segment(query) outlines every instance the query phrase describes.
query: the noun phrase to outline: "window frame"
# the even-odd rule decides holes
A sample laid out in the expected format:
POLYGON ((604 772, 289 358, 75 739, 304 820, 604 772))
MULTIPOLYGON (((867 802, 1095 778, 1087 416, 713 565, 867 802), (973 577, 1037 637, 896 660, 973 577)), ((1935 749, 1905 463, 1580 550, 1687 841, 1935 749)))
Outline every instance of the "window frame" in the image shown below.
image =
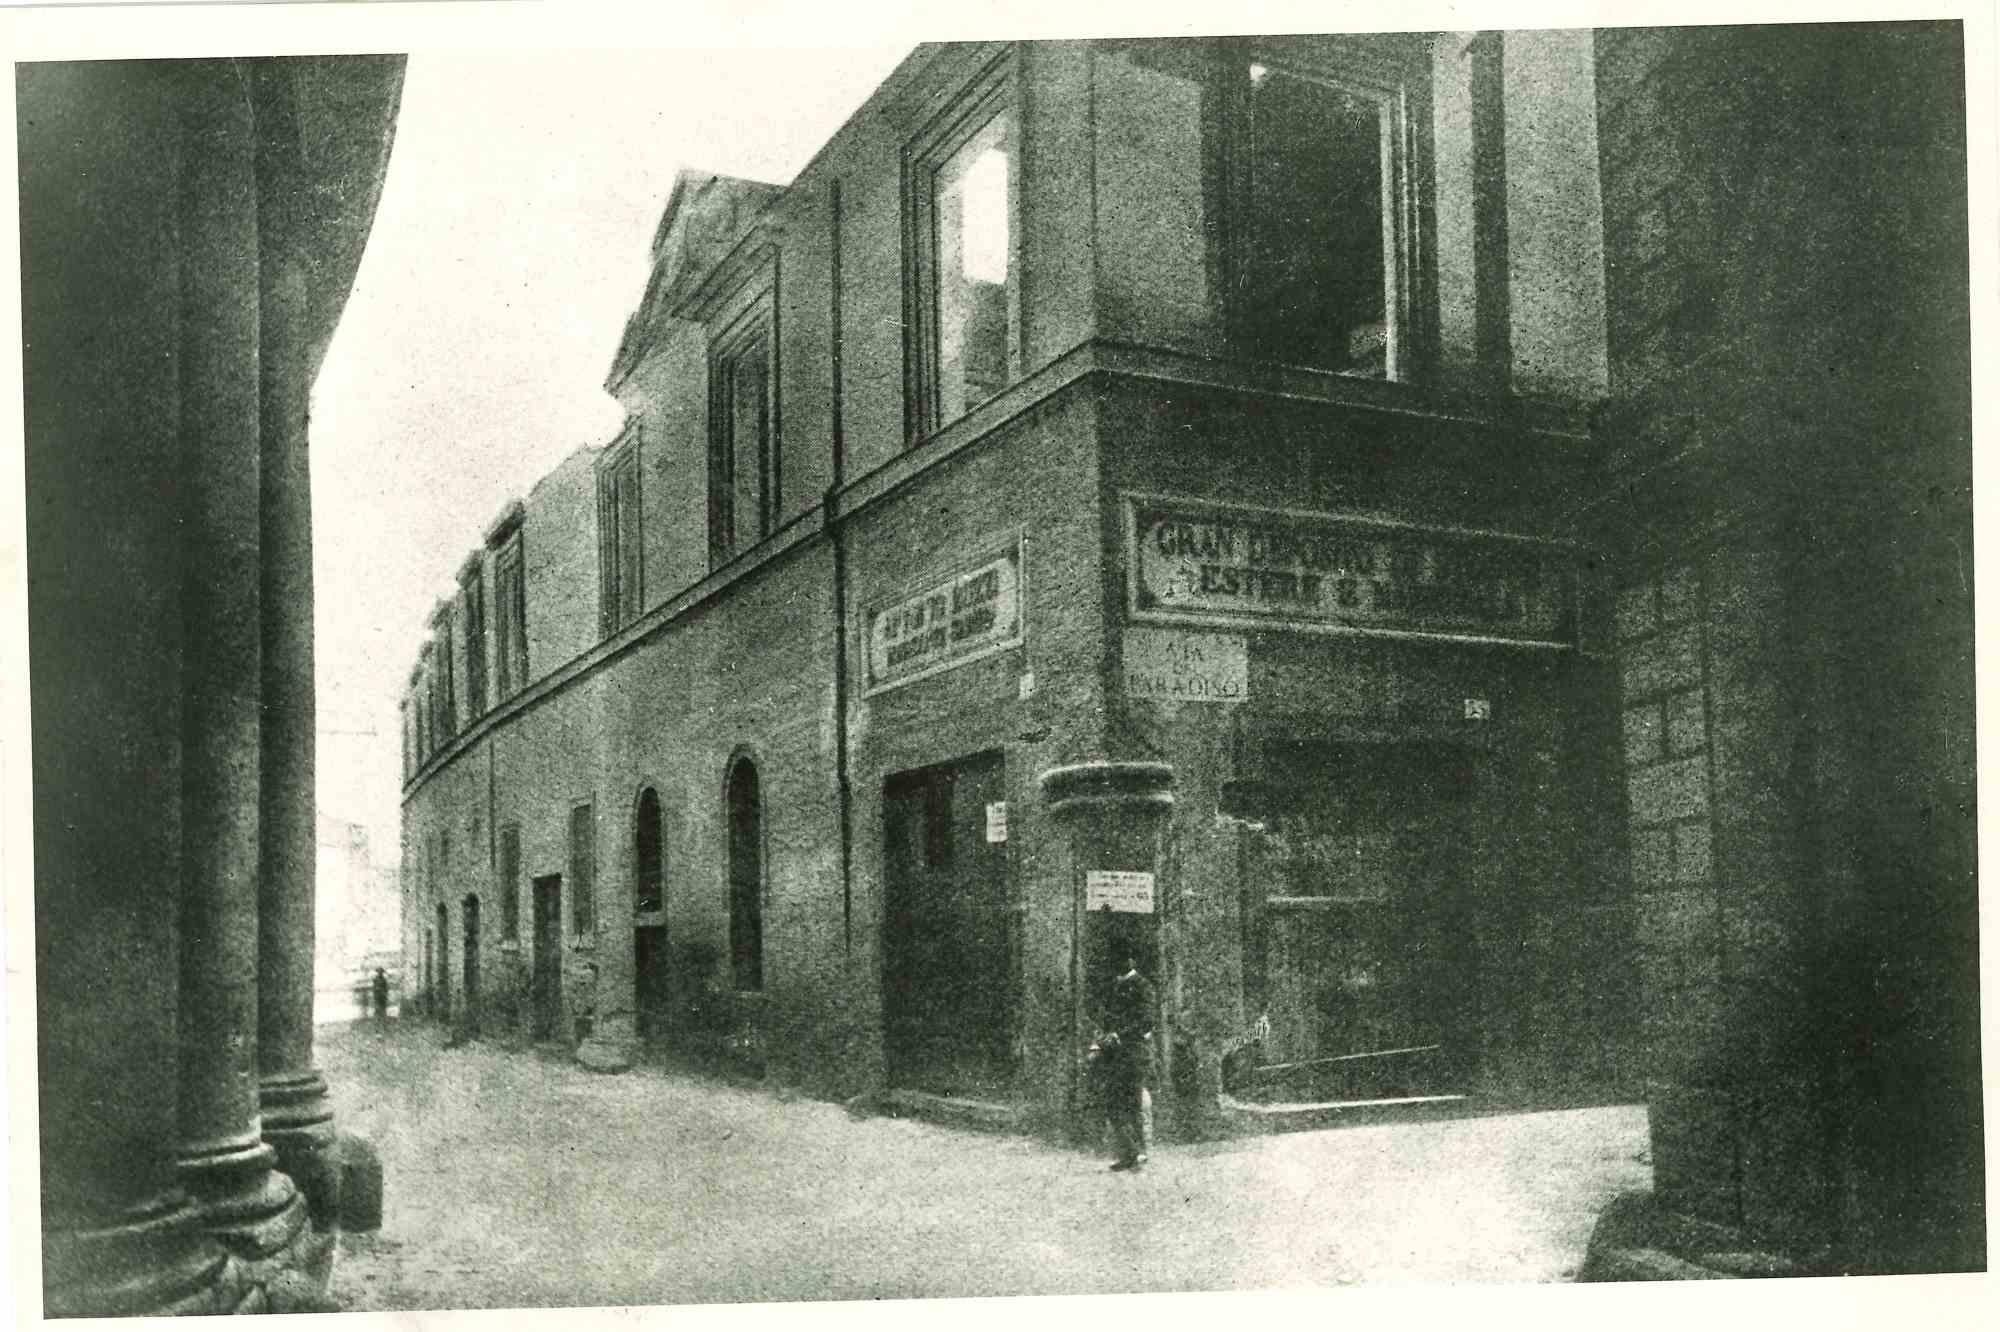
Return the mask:
POLYGON ((780 352, 774 269, 768 264, 732 298, 710 334, 708 360, 708 452, 707 473, 709 566, 716 569, 769 538, 783 523, 783 457, 780 418, 780 352), (748 535, 737 507, 741 463, 736 435, 734 369, 752 352, 761 348, 763 364, 763 430, 757 442, 756 520, 754 536, 748 535))
POLYGON ((600 635, 609 637, 641 617, 645 608, 644 496, 641 460, 641 429, 634 421, 620 439, 604 451, 596 467, 599 543, 600 635), (629 506, 636 519, 629 534, 622 519, 621 503, 627 484, 631 488, 629 506), (632 579, 626 578, 628 560, 632 579))
POLYGON ((906 437, 913 446, 971 413, 1022 379, 1025 357, 1022 141, 1024 137, 1020 49, 1013 46, 990 61, 949 100, 944 110, 905 145, 903 156, 905 291, 906 437), (1005 383, 996 394, 967 403, 958 415, 944 420, 941 401, 940 290, 941 269, 937 229, 936 176, 955 155, 1002 115, 1010 119, 1010 168, 1008 178, 1008 261, 1005 383))
POLYGON ((1255 64, 1285 77, 1364 96, 1387 106, 1384 192, 1393 214, 1384 218, 1384 303, 1387 325, 1383 375, 1289 361, 1312 372, 1394 383, 1417 383, 1429 378, 1436 363, 1436 261, 1431 117, 1434 113, 1427 45, 1402 34, 1354 34, 1337 37, 1222 41, 1214 47, 1208 118, 1211 212, 1218 221, 1212 257, 1226 342, 1235 354, 1264 361, 1254 330, 1258 303, 1249 251, 1255 232, 1250 155, 1254 131, 1249 70, 1255 64))

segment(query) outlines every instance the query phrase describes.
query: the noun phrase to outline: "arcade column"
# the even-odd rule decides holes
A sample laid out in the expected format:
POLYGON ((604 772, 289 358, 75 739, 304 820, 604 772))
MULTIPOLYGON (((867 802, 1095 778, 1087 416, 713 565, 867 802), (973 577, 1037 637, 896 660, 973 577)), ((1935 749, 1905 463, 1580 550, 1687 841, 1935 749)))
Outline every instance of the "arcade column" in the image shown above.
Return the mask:
MULTIPOLYGON (((1163 995, 1168 994, 1167 975, 1173 963, 1162 922, 1168 895, 1160 888, 1165 832, 1174 803, 1174 769, 1167 763, 1138 761, 1094 761, 1051 769, 1039 778, 1043 803, 1063 831, 1068 851, 1072 917, 1071 982, 1072 1007, 1070 1109, 1072 1137, 1087 1139, 1096 1135, 1083 1096, 1084 1056, 1114 977, 1130 957, 1163 995)), ((1164 1003, 1156 1033, 1160 1086, 1171 1085, 1170 1005, 1164 1003)))

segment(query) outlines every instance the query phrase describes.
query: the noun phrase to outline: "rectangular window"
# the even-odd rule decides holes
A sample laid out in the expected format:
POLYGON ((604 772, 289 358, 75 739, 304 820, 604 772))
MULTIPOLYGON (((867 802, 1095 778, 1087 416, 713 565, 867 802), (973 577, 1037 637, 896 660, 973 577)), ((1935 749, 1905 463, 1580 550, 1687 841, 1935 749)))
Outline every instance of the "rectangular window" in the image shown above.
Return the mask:
POLYGON ((635 620, 642 609, 643 585, 642 515, 638 437, 636 429, 620 444, 609 450, 597 474, 600 547, 600 614, 602 634, 608 636, 635 620))
POLYGON ((774 423, 771 342, 767 303, 761 302, 716 340, 712 353, 709 476, 710 547, 711 565, 723 563, 743 549, 766 538, 776 528, 781 507, 782 472, 774 423))
POLYGON ((570 879, 575 933, 581 939, 591 935, 595 928, 594 898, 595 878, 595 827, 593 807, 587 803, 572 807, 570 823, 570 879))
POLYGON ((467 663, 465 687, 467 716, 474 719, 484 714, 488 707, 486 683, 486 651, 485 581, 483 568, 476 557, 461 579, 467 663))
POLYGON ((964 113, 941 123, 916 150, 909 204, 918 265, 916 299, 918 430, 924 434, 948 424, 999 392, 1018 375, 1019 305, 1015 218, 1017 127, 1010 62, 989 69, 961 105, 964 113))
POLYGON ((1228 147, 1232 188, 1230 261, 1237 340, 1246 354, 1285 363, 1376 378, 1405 377, 1409 266, 1405 96, 1392 79, 1286 69, 1250 56, 1234 63, 1228 147))
POLYGON ((511 696, 527 684, 528 664, 525 624, 525 592, 521 536, 517 532, 501 547, 495 560, 496 607, 499 636, 496 653, 499 697, 503 699, 511 696))
POLYGON ((498 888, 501 903, 502 923, 502 939, 517 940, 519 936, 520 904, 520 833, 518 827, 509 826, 501 830, 499 842, 498 888))
POLYGON ((437 706, 441 740, 447 740, 457 732, 457 719, 455 690, 453 617, 448 606, 440 612, 436 622, 438 649, 436 678, 439 688, 437 706))

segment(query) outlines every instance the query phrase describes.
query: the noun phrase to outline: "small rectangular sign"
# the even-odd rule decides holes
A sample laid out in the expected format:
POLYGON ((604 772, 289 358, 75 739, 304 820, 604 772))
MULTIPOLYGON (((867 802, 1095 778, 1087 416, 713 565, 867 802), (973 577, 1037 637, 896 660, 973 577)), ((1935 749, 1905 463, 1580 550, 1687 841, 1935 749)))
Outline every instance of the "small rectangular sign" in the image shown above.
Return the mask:
POLYGON ((1092 870, 1086 872, 1086 910, 1152 914, 1154 910, 1154 876, 1151 872, 1092 870))
POLYGON ((986 816, 986 842, 991 843, 1005 843, 1008 837, 1007 820, 1007 803, 1003 801, 989 803, 985 806, 986 816))
POLYGON ((1248 696, 1248 644, 1244 635, 1132 627, 1123 632, 1124 689, 1129 698, 1182 702, 1221 703, 1243 702, 1248 696))

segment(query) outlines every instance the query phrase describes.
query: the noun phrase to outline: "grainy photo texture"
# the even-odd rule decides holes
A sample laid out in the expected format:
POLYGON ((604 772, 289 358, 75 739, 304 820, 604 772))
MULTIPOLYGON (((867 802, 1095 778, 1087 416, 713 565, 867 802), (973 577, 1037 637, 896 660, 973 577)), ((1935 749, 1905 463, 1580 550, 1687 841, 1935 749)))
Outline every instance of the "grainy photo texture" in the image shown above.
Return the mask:
MULTIPOLYGON (((43 1303, 50 1315, 570 1306, 1972 1271, 1986 1267, 1976 872, 1967 143, 1963 31, 1939 22, 937 44, 899 52, 801 122, 787 156, 738 174, 635 149, 617 170, 649 170, 610 271, 576 222, 515 242, 505 280, 475 279, 478 236, 592 189, 610 156, 581 120, 473 123, 422 55, 42 63, 18 65, 43 1303), (600 270, 614 311, 567 382, 598 411, 587 430, 528 429, 505 333, 515 303, 567 289, 579 328, 600 270), (536 157, 501 196, 449 190, 448 126, 536 157), (404 350, 442 321, 407 313, 452 293, 491 346, 444 364, 404 350), (370 465, 340 442, 395 402, 402 461, 370 465), (422 234, 454 248, 392 267, 422 234)), ((545 58, 611 100, 648 59, 715 64, 724 54, 545 58)), ((715 142, 779 133, 786 101, 709 106, 715 142)), ((495 74, 524 116, 557 103, 495 74)))

